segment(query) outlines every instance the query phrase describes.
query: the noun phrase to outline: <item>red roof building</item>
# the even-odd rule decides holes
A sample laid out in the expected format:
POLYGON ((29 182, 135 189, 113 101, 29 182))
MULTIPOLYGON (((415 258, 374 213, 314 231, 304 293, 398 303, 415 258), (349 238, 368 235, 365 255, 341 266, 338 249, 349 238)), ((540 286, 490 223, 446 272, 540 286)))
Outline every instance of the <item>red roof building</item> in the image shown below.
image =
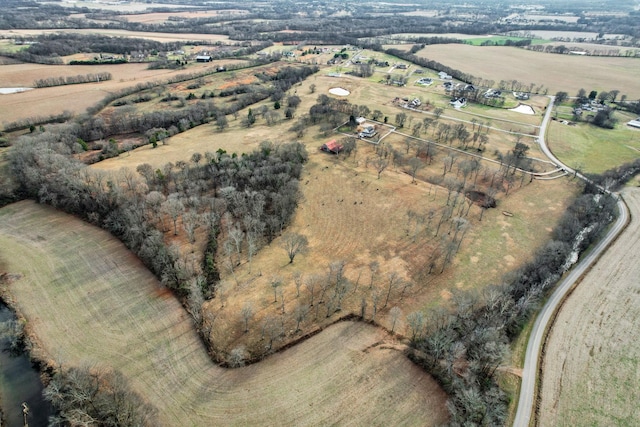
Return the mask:
POLYGON ((321 150, 327 152, 335 154, 337 154, 343 150, 343 146, 340 144, 335 140, 332 140, 322 145, 321 150))

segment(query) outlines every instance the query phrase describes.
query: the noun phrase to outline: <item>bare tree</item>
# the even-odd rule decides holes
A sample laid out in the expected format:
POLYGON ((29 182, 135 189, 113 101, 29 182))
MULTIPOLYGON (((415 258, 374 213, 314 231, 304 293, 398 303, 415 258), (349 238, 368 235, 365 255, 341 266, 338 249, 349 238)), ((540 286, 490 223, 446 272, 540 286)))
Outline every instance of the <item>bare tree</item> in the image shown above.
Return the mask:
POLYGON ((305 281, 305 285, 310 295, 310 306, 313 306, 314 304, 315 289, 317 289, 318 284, 322 280, 320 276, 316 275, 312 275, 307 277, 305 281))
POLYGON ((398 273, 396 272, 392 272, 388 274, 388 282, 387 291, 384 304, 382 308, 386 308, 392 292, 397 286, 400 281, 402 280, 398 273))
POLYGON ((273 302, 278 302, 278 288, 283 285, 282 284, 282 278, 281 278, 277 276, 273 276, 269 282, 269 287, 270 285, 273 290, 273 302))
POLYGON ((292 278, 293 278, 296 289, 296 297, 300 297, 300 290, 302 283, 302 273, 299 271, 294 271, 292 274, 292 278))
POLYGON ((184 211, 184 206, 178 197, 176 193, 170 195, 168 199, 163 203, 162 207, 165 213, 169 215, 173 221, 174 231, 174 235, 178 235, 177 228, 177 220, 184 211))
POLYGON ((308 250, 308 239, 303 235, 295 233, 289 232, 283 235, 281 244, 283 248, 286 251, 289 258, 289 263, 293 263, 294 259, 297 254, 304 253, 308 250))
POLYGON ((411 169, 412 183, 416 182, 415 178, 418 170, 424 167, 425 166, 421 159, 417 157, 412 157, 414 158, 409 159, 408 163, 411 169))
POLYGON ((393 334, 395 330, 396 325, 402 314, 402 310, 398 307, 396 306, 391 308, 389 313, 391 324, 391 333, 393 334))
POLYGON ((375 168, 377 172, 377 179, 380 179, 382 172, 387 168, 389 164, 389 160, 386 158, 382 157, 378 157, 373 163, 375 168))
POLYGON ((300 331, 300 323, 303 322, 307 315, 310 310, 310 306, 306 304, 299 304, 295 307, 294 312, 294 317, 296 321, 296 327, 295 331, 297 332, 300 331))
POLYGON ((182 225, 187 235, 189 242, 193 245, 196 240, 196 231, 199 227, 201 223, 201 219, 199 215, 194 210, 190 210, 182 216, 182 225))
POLYGON ((406 320, 409 327, 411 331, 411 341, 415 342, 416 340, 421 339, 424 330, 425 322, 423 313, 419 311, 414 312, 410 313, 406 316, 406 320))
POLYGON ((229 354, 229 358, 228 362, 230 367, 235 368, 241 367, 245 365, 246 354, 246 350, 244 346, 240 346, 233 349, 229 354))
POLYGON ((380 293, 377 289, 373 289, 371 292, 372 307, 373 309, 371 317, 371 321, 374 321, 377 313, 378 307, 380 300, 380 293))
POLYGON ((244 325, 244 332, 247 333, 249 329, 249 321, 253 318, 254 314, 253 303, 249 301, 246 301, 241 310, 241 314, 244 325))
POLYGON ((370 282, 369 289, 372 289, 373 287, 374 280, 375 276, 379 269, 379 263, 376 261, 371 261, 369 264, 370 274, 371 272, 370 278, 370 282))

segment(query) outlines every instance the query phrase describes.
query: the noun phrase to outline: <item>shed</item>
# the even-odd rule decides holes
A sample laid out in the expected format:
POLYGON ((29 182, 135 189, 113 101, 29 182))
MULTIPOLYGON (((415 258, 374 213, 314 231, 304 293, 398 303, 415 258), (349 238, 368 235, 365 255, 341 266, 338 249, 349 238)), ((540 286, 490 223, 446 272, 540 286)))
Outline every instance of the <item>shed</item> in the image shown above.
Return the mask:
POLYGON ((343 150, 343 146, 340 144, 334 139, 322 145, 320 149, 323 151, 330 153, 337 154, 343 150))

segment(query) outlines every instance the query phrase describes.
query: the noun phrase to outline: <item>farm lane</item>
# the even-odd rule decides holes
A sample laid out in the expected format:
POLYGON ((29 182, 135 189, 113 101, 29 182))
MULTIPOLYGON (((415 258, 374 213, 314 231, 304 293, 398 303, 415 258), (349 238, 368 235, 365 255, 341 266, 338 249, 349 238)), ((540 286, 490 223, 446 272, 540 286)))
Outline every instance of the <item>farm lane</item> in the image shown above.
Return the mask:
POLYGON ((640 348, 637 338, 637 331, 640 326, 640 295, 638 291, 638 278, 640 274, 640 263, 637 258, 637 248, 640 243, 640 225, 636 219, 640 212, 640 188, 627 188, 622 193, 634 218, 625 231, 606 252, 562 305, 549 332, 544 351, 539 406, 537 417, 538 425, 608 425, 612 424, 637 425, 640 419, 637 409, 637 401, 640 396, 636 381, 640 348))

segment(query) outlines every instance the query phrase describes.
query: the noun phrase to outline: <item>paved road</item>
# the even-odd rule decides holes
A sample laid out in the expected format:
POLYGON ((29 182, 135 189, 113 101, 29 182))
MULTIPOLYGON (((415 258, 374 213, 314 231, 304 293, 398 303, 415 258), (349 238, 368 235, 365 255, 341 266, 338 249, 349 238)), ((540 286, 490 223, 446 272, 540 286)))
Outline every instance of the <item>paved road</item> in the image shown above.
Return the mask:
MULTIPOLYGON (((514 421, 514 427, 529 427, 534 403, 536 379, 538 370, 539 354, 548 325, 555 311, 573 285, 591 266, 608 246, 624 228, 629 218, 628 208, 622 199, 616 195, 618 201, 619 217, 614 225, 608 233, 586 257, 581 260, 559 284, 536 318, 529 340, 526 352, 519 399, 516 415, 514 421)), ((559 161, 547 147, 544 138, 554 101, 552 96, 541 127, 540 137, 538 141, 543 152, 558 166, 573 174, 576 172, 559 161)), ((578 173, 577 176, 585 179, 587 178, 578 173)))

